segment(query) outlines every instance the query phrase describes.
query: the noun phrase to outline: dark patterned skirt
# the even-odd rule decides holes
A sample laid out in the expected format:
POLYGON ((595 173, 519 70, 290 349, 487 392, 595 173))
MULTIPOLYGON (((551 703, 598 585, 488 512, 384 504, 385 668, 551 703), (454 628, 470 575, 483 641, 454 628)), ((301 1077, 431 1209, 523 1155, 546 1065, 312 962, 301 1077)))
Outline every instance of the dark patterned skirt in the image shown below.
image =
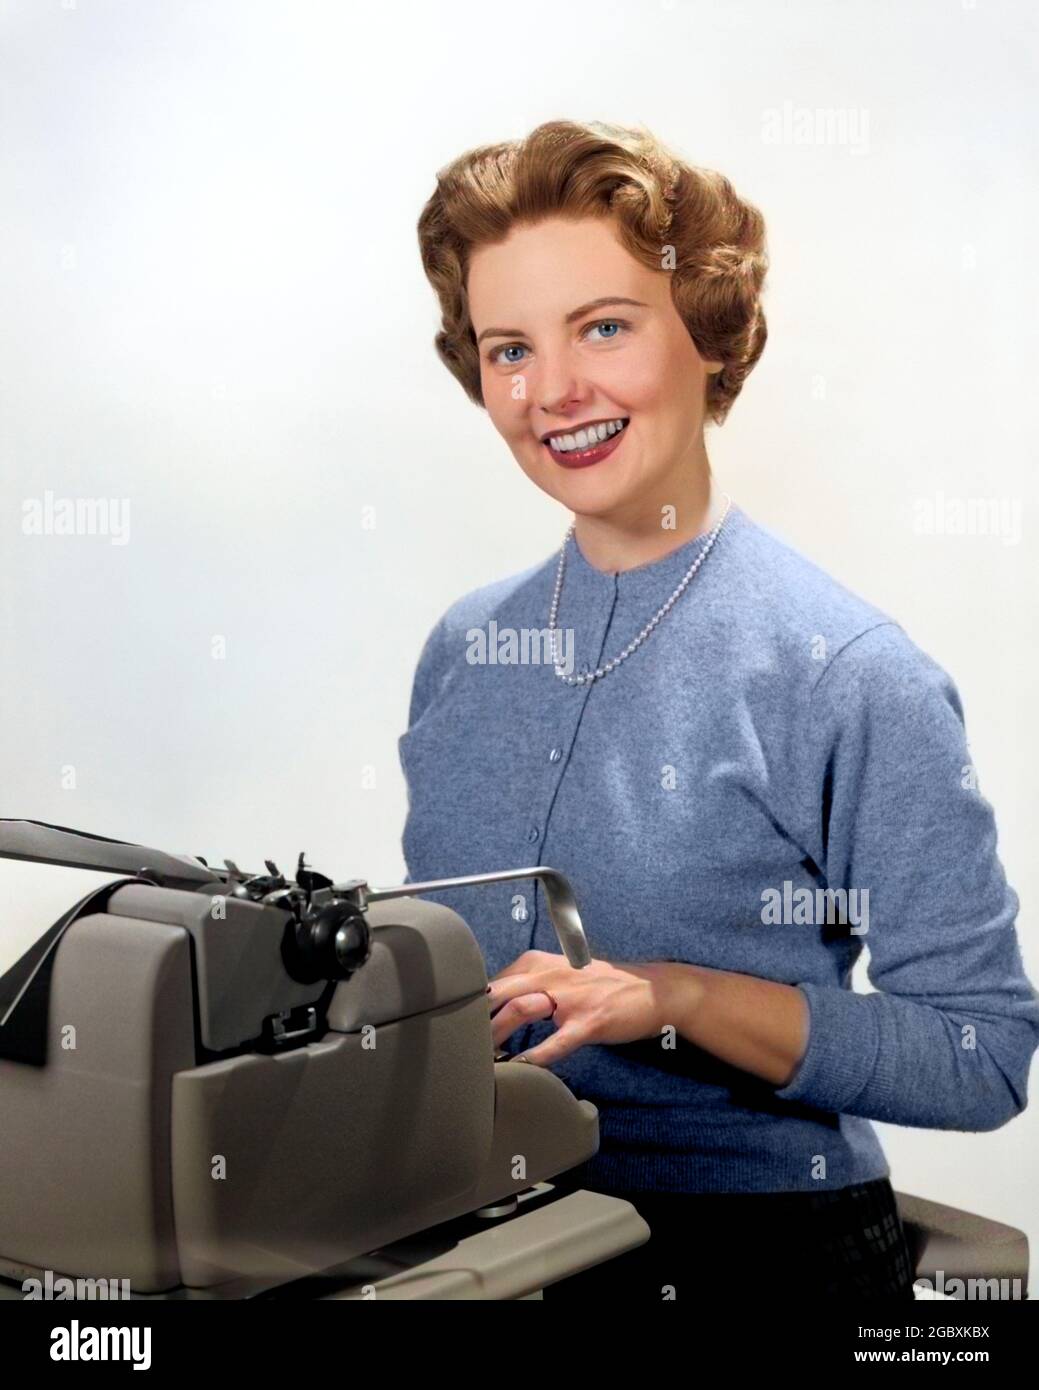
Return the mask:
MULTIPOLYGON (((746 1298, 806 1300, 913 1299, 913 1272, 910 1254, 889 1179, 885 1178, 841 1189, 816 1192, 701 1194, 613 1192, 634 1204, 652 1231, 649 1242, 612 1260, 544 1288, 544 1299, 696 1300, 746 1298)), ((567 1182, 564 1174, 563 1188, 588 1186, 577 1181, 567 1182)))

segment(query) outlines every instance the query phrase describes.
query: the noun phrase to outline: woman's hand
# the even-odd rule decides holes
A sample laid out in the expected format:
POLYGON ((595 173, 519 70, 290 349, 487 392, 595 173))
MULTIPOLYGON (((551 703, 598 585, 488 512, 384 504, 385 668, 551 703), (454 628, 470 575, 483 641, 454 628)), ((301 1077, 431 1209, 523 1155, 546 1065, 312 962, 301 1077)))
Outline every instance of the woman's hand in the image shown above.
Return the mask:
POLYGON ((596 959, 579 971, 558 954, 529 950, 494 978, 489 987, 495 1049, 520 1026, 551 1017, 558 1030, 520 1059, 547 1066, 586 1044, 617 1044, 660 1036, 666 1027, 673 1027, 678 1035, 727 1063, 777 1086, 788 1086, 805 1058, 810 1032, 810 1011, 805 992, 797 986, 685 962, 613 963, 596 959))
POLYGON ((489 987, 493 1039, 496 1050, 518 1027, 551 1017, 558 1031, 522 1056, 522 1060, 547 1066, 587 1044, 618 1044, 659 1036, 666 1025, 678 1026, 676 985, 682 989, 681 1014, 687 1014, 698 982, 691 968, 666 962, 616 964, 595 958, 583 969, 575 969, 559 954, 530 950, 495 976, 489 987))

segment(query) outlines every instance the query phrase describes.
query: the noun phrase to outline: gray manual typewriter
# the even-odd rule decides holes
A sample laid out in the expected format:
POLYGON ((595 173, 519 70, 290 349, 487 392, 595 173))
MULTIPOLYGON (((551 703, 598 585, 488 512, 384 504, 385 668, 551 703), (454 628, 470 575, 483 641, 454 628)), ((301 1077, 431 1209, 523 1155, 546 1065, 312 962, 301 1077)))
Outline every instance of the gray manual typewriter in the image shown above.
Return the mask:
POLYGON ((0 1298, 23 1298, 27 1281, 65 1290, 108 1281, 132 1297, 197 1298, 291 1297, 425 1299, 518 1299, 645 1242, 650 1230, 631 1204, 599 1192, 561 1189, 550 1181, 592 1157, 598 1146, 598 1113, 547 1069, 498 1061, 493 1051, 483 957, 462 916, 420 893, 516 878, 538 878, 564 954, 579 969, 590 957, 573 894, 564 878, 545 866, 375 890, 359 879, 336 883, 300 862, 290 881, 269 861, 262 875, 25 819, 0 821, 0 922, 0 1298), (35 906, 47 875, 75 884, 60 915, 35 906), (14 879, 23 893, 21 937, 15 929, 14 879))

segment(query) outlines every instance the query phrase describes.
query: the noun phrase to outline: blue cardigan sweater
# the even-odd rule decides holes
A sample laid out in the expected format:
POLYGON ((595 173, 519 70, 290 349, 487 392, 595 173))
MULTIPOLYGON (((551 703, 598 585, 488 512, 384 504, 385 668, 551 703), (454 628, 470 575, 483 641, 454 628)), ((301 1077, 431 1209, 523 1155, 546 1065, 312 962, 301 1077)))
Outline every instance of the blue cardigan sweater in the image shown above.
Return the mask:
MULTIPOLYGON (((733 505, 716 545, 680 599, 638 650, 601 681, 570 687, 557 678, 543 642, 559 555, 456 600, 431 631, 417 664, 408 729, 398 743, 410 801, 403 839, 409 882, 544 863, 566 874, 574 889, 593 955, 617 961, 682 961, 794 984, 808 999, 810 1030, 806 1054, 789 1084, 778 1089, 685 1041, 584 1046, 551 1068, 571 1089, 599 1107, 601 1146, 586 1179, 600 1189, 704 1192, 817 1190, 890 1176, 872 1121, 959 1131, 995 1130, 1025 1108, 1030 1060, 1039 1040, 1039 1000, 1024 973, 1014 926, 1019 901, 999 863, 993 810, 977 789, 955 684, 892 619, 855 595, 733 505), (865 945, 873 993, 852 992, 848 975, 865 945)), ((569 540, 559 614, 563 660, 592 670, 621 651, 668 597, 705 542, 700 536, 650 564, 616 574, 597 570, 569 540)), ((491 977, 527 949, 559 950, 539 886, 524 882, 429 894, 462 914, 479 942, 491 977)), ((554 1028, 548 1020, 515 1032, 509 1050, 533 1046, 554 1028)))

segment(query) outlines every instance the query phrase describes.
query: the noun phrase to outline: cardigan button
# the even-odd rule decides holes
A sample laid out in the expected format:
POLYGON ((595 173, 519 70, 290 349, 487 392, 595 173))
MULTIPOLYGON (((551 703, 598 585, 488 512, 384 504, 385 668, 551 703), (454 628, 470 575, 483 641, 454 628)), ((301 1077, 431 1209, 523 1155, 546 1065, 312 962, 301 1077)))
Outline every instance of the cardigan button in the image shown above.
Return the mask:
POLYGON ((535 825, 531 825, 527 833, 527 840, 530 842, 534 842, 538 840, 539 836, 539 828, 535 825))
POLYGON ((550 762, 555 763, 559 761, 562 755, 561 750, 557 747, 551 749, 549 756, 550 762))

